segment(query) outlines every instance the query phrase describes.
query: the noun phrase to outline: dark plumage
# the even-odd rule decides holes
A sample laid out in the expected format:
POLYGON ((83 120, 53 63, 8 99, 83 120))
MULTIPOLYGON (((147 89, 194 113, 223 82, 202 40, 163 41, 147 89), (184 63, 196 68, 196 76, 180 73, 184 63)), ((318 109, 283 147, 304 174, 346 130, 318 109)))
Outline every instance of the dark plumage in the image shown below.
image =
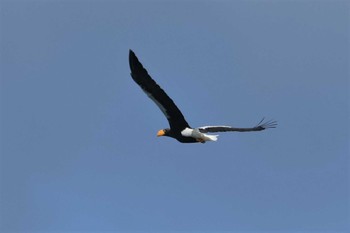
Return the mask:
POLYGON ((159 131, 157 135, 160 136, 168 136, 177 139, 179 142, 188 143, 211 141, 217 141, 217 135, 208 135, 204 133, 235 131, 239 132, 258 131, 264 130, 268 128, 275 128, 277 124, 276 121, 270 121, 263 123, 262 119, 258 125, 252 128, 237 128, 229 126, 206 126, 193 129, 189 125, 179 109, 172 100, 151 77, 143 66, 139 61, 134 52, 130 49, 129 54, 129 61, 131 72, 131 76, 133 79, 142 89, 157 105, 166 117, 169 123, 170 127, 159 131))

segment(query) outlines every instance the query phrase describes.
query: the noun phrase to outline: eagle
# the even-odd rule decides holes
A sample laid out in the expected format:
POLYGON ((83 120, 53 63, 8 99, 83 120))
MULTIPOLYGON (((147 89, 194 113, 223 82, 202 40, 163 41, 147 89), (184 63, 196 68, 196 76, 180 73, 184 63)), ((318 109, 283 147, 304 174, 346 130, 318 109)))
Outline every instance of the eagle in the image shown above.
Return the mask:
POLYGON ((261 131, 270 128, 274 128, 277 126, 277 122, 273 120, 265 121, 264 123, 264 117, 255 127, 247 128, 240 128, 222 125, 218 126, 205 126, 194 128, 190 127, 190 126, 179 109, 171 98, 166 93, 152 78, 140 62, 135 54, 132 50, 129 50, 129 63, 131 71, 131 77, 141 88, 147 95, 159 108, 168 120, 170 128, 162 129, 158 131, 157 136, 167 136, 173 138, 182 143, 204 143, 208 141, 217 141, 218 135, 207 134, 209 133, 224 132, 242 132, 261 131))

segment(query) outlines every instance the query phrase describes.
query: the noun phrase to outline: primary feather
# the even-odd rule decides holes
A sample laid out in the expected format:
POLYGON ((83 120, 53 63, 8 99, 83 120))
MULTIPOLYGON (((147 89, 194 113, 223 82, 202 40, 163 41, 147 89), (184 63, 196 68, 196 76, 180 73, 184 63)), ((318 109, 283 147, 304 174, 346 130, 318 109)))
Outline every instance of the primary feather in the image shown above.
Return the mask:
POLYGON ((199 131, 203 133, 225 132, 234 131, 240 132, 259 131, 264 130, 270 128, 274 128, 277 126, 277 122, 273 120, 268 121, 263 123, 264 117, 255 127, 245 128, 240 128, 228 126, 207 126, 199 127, 199 131))

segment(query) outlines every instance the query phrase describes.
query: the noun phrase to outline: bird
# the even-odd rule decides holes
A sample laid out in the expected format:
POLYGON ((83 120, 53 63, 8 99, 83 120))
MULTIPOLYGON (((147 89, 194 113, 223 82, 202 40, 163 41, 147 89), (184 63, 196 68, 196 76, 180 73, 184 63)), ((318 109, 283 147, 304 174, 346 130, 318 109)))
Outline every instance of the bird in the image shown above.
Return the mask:
POLYGON ((182 113, 171 98, 166 93, 151 77, 141 63, 134 52, 130 48, 129 53, 129 62, 132 78, 141 88, 146 94, 160 109, 167 119, 170 127, 159 130, 157 134, 158 137, 165 136, 173 138, 182 143, 204 143, 210 141, 217 141, 219 135, 213 135, 207 133, 226 132, 240 132, 261 131, 270 128, 274 128, 277 126, 277 122, 273 120, 265 121, 264 123, 264 117, 255 127, 247 128, 240 128, 222 125, 216 126, 205 126, 193 128, 189 125, 182 113))

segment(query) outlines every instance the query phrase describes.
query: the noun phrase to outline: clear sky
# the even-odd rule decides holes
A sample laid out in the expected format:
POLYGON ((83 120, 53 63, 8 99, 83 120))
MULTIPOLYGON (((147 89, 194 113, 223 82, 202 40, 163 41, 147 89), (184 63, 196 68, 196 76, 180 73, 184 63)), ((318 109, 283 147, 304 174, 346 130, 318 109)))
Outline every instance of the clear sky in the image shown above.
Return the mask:
POLYGON ((0 232, 126 232, 130 231, 151 232, 187 231, 192 232, 350 232, 349 126, 350 6, 348 1, 49 1, 0 1, 1 139, 0 174, 0 232), (131 79, 128 58, 129 49, 133 49, 150 74, 174 100, 192 127, 219 124, 247 127, 254 126, 262 117, 278 120, 278 128, 261 132, 243 133, 221 133, 218 142, 202 144, 182 144, 170 138, 156 138, 157 131, 168 126, 166 119, 158 108, 131 79))

